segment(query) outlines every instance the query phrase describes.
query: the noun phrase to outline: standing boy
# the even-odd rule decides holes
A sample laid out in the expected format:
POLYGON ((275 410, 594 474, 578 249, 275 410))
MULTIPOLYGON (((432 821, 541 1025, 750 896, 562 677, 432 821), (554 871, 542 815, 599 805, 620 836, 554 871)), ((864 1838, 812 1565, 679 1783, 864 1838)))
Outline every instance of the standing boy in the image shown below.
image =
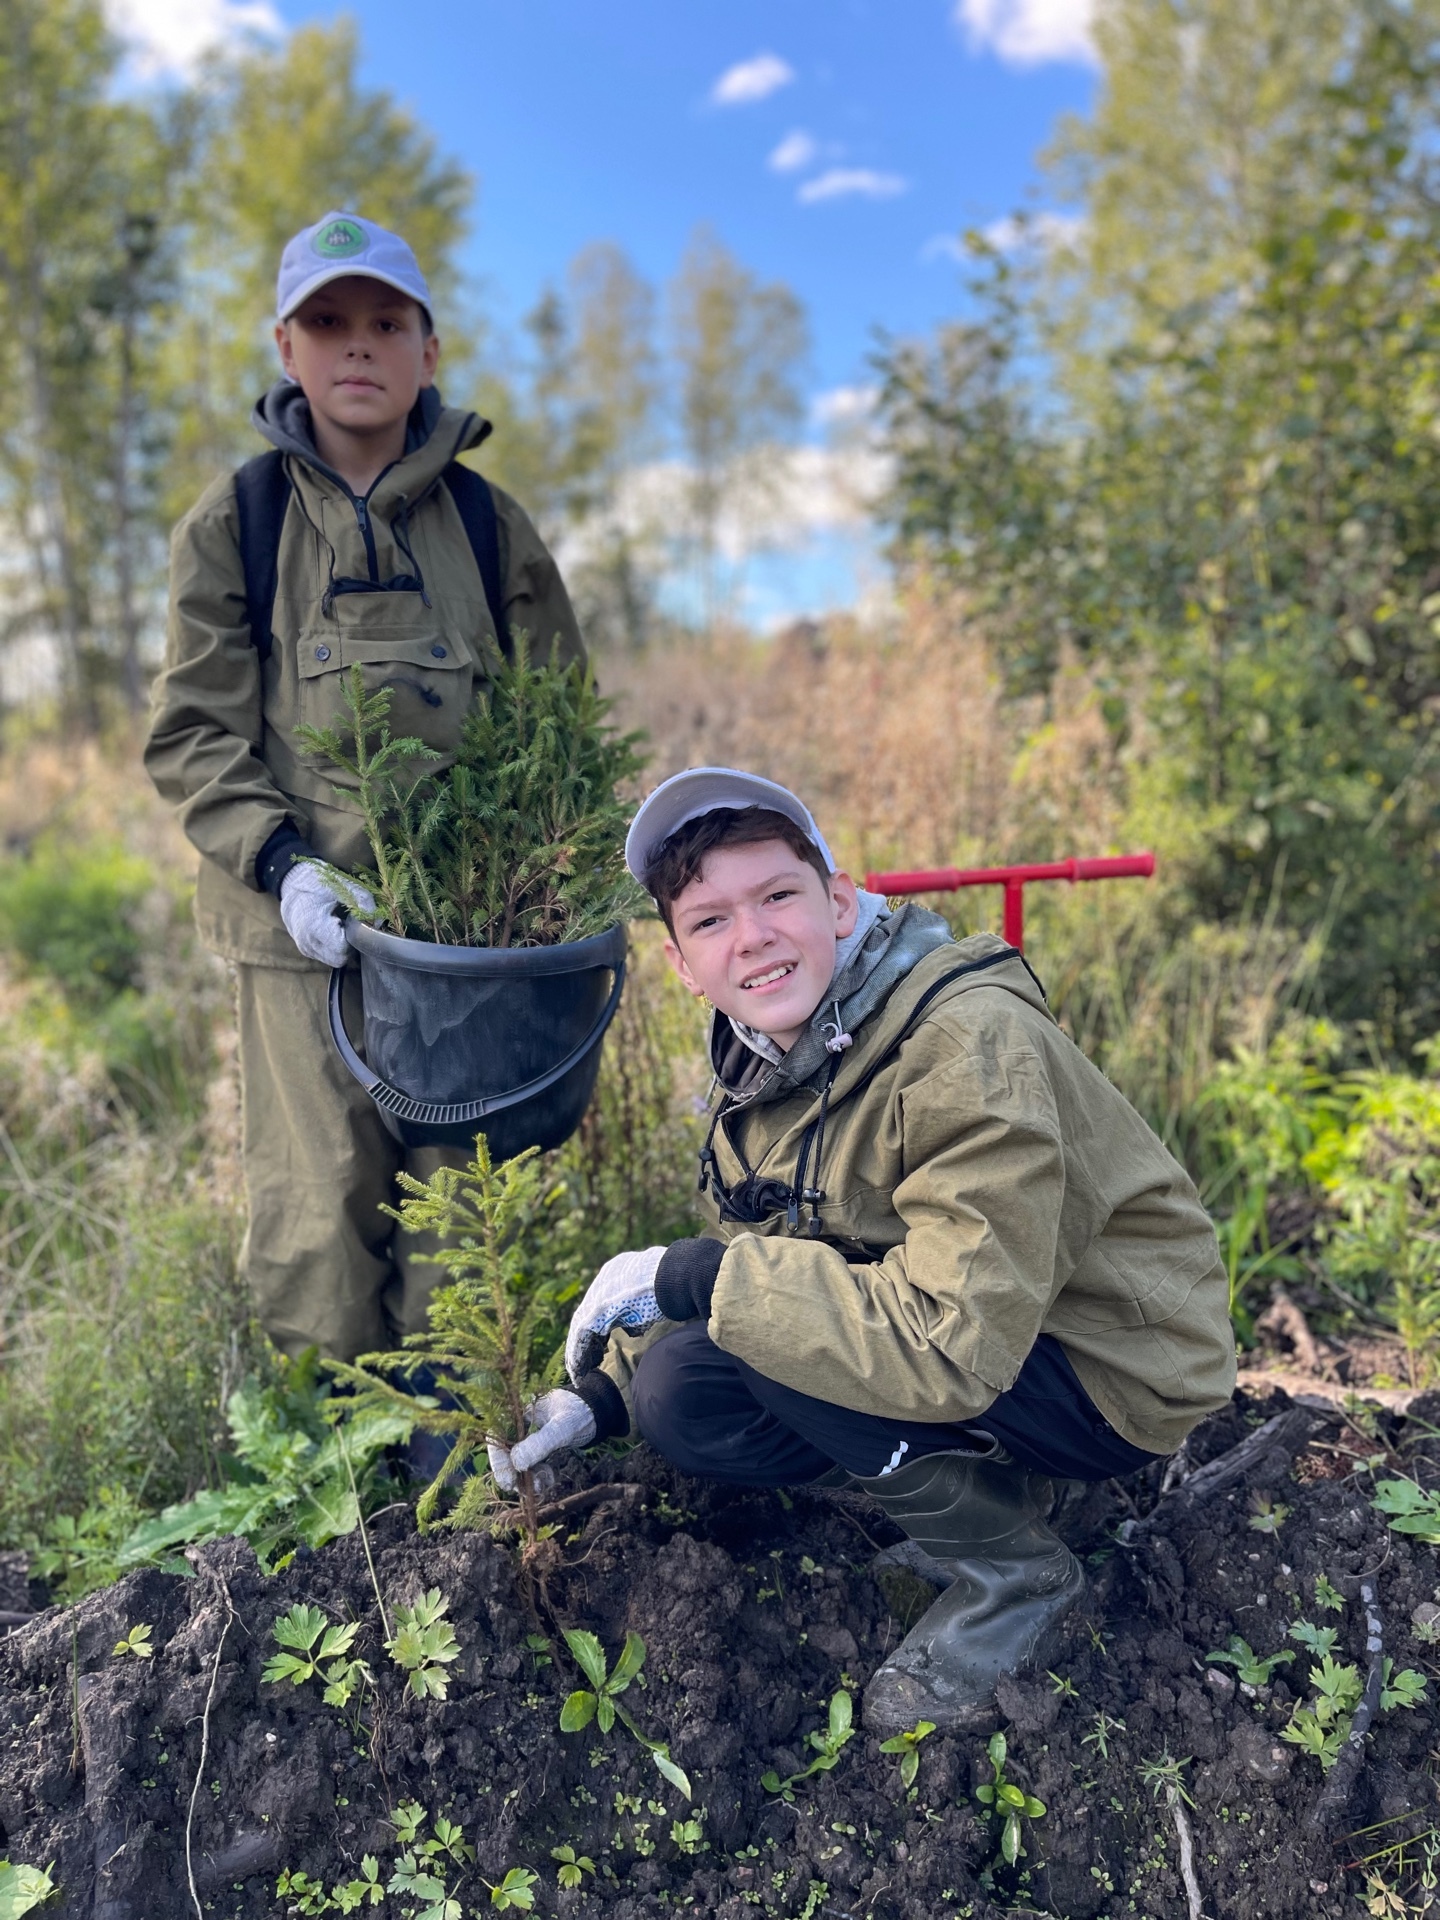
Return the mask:
POLYGON ((651 795, 632 824, 626 859, 666 919, 668 959, 688 989, 713 1003, 709 1050, 721 1093, 701 1163, 710 1225, 704 1237, 618 1256, 601 1270, 573 1315, 566 1359, 574 1386, 542 1397, 532 1434, 497 1463, 502 1479, 563 1447, 626 1431, 629 1423, 686 1473, 744 1485, 858 1485, 901 1525, 944 1592, 869 1682, 866 1724, 892 1734, 925 1720, 959 1728, 988 1710, 998 1678, 1042 1659, 1083 1586, 1079 1564, 1047 1524, 1055 1477, 1093 1481, 1131 1472, 1165 1454, 1233 1392, 1235 1368, 1226 1279, 1212 1226, 1188 1177, 1132 1108, 1060 1029, 1022 956, 992 934, 953 941, 943 920, 912 904, 892 913, 838 870, 807 808, 789 791, 748 773, 704 767, 673 777, 651 795))
MULTIPOLYGON (((484 695, 513 632, 567 663, 583 655, 575 618, 555 564, 519 505, 451 462, 481 444, 490 429, 476 414, 444 407, 433 383, 439 351, 427 285, 409 245, 372 222, 336 211, 295 236, 284 250, 278 276, 275 336, 285 376, 256 405, 253 423, 276 452, 211 485, 175 530, 167 659, 157 684, 145 765, 201 855, 195 911, 203 940, 236 967, 248 1227, 242 1260, 262 1325, 293 1356, 311 1345, 346 1360, 421 1326, 437 1269, 414 1263, 426 1247, 383 1215, 400 1167, 425 1178, 445 1155, 401 1148, 333 1053, 324 1012, 329 969, 346 963, 340 899, 311 860, 348 870, 370 858, 359 809, 297 747, 295 727, 341 721, 343 679, 358 665, 368 690, 391 690, 390 729, 451 756, 472 703, 484 695), (254 576, 266 529, 277 538, 260 592, 254 576), (481 563, 492 573, 490 605, 481 563)), ((359 999, 354 970, 346 975, 347 998, 359 999)))

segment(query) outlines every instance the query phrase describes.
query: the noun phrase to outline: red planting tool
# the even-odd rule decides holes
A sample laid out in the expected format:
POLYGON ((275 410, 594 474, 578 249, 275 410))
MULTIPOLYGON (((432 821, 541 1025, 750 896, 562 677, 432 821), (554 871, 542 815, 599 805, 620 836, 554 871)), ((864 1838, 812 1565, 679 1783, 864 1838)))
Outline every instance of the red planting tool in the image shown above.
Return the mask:
POLYGON ((1011 945, 1023 951, 1024 923, 1024 888, 1027 883, 1060 880, 1071 882, 1133 877, 1151 877, 1155 870, 1155 857, 1150 851, 1131 855, 979 869, 945 869, 867 874, 866 890, 888 896, 917 894, 983 885, 1003 886, 1003 937, 1011 945))

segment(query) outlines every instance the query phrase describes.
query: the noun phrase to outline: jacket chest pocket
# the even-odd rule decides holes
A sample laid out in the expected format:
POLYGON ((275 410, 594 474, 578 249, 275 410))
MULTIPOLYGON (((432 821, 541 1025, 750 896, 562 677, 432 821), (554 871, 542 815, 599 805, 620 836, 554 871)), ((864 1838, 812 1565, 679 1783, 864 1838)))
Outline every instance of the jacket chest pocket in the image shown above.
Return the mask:
POLYGON ((305 632, 298 646, 300 723, 349 732, 349 716, 345 698, 346 682, 351 668, 359 668, 366 693, 388 691, 391 701, 386 723, 392 738, 416 738, 448 759, 455 754, 475 690, 476 669, 469 651, 455 635, 437 624, 430 632, 397 634, 379 627, 339 630, 332 624, 305 632))

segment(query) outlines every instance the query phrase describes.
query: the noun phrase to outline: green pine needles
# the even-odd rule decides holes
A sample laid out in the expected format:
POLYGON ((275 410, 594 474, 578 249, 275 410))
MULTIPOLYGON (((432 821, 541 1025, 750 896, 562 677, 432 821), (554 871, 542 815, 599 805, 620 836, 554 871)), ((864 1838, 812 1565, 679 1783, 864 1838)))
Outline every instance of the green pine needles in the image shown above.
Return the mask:
MULTIPOLYGON (((452 1281, 431 1299, 427 1329, 406 1337, 405 1351, 363 1354, 354 1366, 329 1362, 332 1371, 356 1390, 348 1403, 349 1417, 402 1412, 425 1431, 451 1438, 452 1450, 444 1466, 418 1502, 417 1519, 422 1526, 432 1519, 446 1481, 469 1462, 478 1470, 460 1483, 457 1505, 440 1523, 461 1528, 493 1522, 497 1495, 488 1472, 487 1438, 511 1445, 527 1433, 526 1408, 553 1380, 538 1363, 535 1340, 547 1312, 545 1296, 530 1284, 525 1229, 545 1201, 546 1172, 534 1148, 495 1167, 482 1134, 468 1167, 441 1167, 427 1183, 401 1172, 397 1177, 407 1196, 398 1210, 386 1208, 407 1230, 434 1233, 445 1243, 428 1259, 444 1268, 452 1281), (423 1369, 431 1369, 436 1392, 423 1401, 394 1384, 396 1373, 412 1378, 423 1369)), ((532 1476, 519 1475, 520 1523, 530 1548, 539 1538, 532 1476)))
POLYGON ((623 846, 630 813, 615 789, 642 769, 637 735, 619 735, 606 724, 610 704, 599 696, 591 673, 580 665, 532 664, 523 634, 484 699, 472 706, 452 765, 436 771, 441 756, 418 739, 390 737, 390 689, 367 692, 359 666, 344 679, 347 720, 332 728, 298 727, 301 744, 345 777, 337 791, 360 804, 376 866, 354 876, 376 896, 375 923, 398 935, 444 944, 506 948, 556 944, 591 936, 634 914, 643 898, 623 866, 623 846))

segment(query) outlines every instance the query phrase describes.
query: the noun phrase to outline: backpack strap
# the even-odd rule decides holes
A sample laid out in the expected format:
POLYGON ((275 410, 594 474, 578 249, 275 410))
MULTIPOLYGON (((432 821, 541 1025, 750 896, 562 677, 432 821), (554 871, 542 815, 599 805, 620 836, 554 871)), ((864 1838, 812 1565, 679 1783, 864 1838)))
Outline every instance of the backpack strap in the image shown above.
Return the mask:
POLYGON ((263 662, 273 649, 273 613, 277 587, 280 538, 292 488, 280 450, 271 449, 249 460, 235 473, 235 492, 239 531, 239 545, 252 643, 263 662))
POLYGON ((458 462, 451 462, 443 476, 457 508, 480 573, 482 585, 501 649, 507 660, 512 656, 512 641, 505 613, 500 558, 498 519, 491 487, 482 475, 458 462))

